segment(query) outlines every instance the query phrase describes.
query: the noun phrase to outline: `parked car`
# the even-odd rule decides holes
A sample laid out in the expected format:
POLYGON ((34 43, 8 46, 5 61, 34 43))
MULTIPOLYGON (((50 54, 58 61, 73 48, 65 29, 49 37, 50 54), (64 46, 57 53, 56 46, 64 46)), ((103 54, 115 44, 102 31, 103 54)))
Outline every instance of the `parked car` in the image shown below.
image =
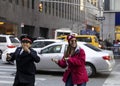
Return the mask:
MULTIPOLYGON (((52 43, 58 42, 62 42, 63 40, 49 39, 42 39, 44 40, 40 39, 42 40, 34 40, 34 42, 33 42, 31 47, 35 50, 39 52, 40 48, 44 47, 52 43)), ((6 53, 11 53, 15 51, 16 50, 16 46, 15 48, 9 49, 7 49, 3 52, 2 57, 2 61, 6 63, 7 62, 6 59, 6 53)))
POLYGON ((1 56, 4 50, 8 48, 14 48, 20 45, 19 39, 16 37, 12 35, 0 35, 0 59, 1 57, 1 56))
MULTIPOLYGON (((86 66, 87 72, 90 78, 90 76, 93 76, 98 72, 111 71, 115 63, 114 56, 113 52, 109 50, 103 50, 84 42, 78 42, 78 45, 85 50, 86 56, 86 66)), ((36 63, 37 69, 38 70, 54 71, 61 71, 64 69, 62 69, 54 63, 52 61, 51 63, 51 58, 54 58, 61 59, 63 55, 65 50, 66 50, 68 43, 66 42, 63 42, 59 43, 54 43, 42 48, 41 50, 40 48, 40 54, 41 62, 37 64, 36 63)))
MULTIPOLYGON (((90 76, 94 76, 97 72, 112 71, 113 68, 115 64, 114 56, 112 51, 108 50, 103 50, 93 46, 90 44, 83 42, 78 42, 78 45, 85 50, 86 56, 86 67, 89 78, 90 76)), ((40 62, 36 64, 37 70, 50 71, 59 71, 64 72, 62 71, 66 70, 61 68, 53 62, 52 63, 51 58, 55 58, 60 59, 63 57, 64 52, 67 48, 68 43, 66 42, 56 42, 58 43, 53 43, 46 46, 37 50, 38 53, 39 51, 39 57, 40 55, 41 60, 40 62)), ((10 50, 4 53, 5 54, 9 52, 11 52, 10 50)))
POLYGON ((40 40, 36 40, 33 42, 31 47, 35 49, 33 50, 40 50, 38 49, 46 46, 52 43, 58 42, 62 42, 64 40, 54 39, 42 39, 40 40))

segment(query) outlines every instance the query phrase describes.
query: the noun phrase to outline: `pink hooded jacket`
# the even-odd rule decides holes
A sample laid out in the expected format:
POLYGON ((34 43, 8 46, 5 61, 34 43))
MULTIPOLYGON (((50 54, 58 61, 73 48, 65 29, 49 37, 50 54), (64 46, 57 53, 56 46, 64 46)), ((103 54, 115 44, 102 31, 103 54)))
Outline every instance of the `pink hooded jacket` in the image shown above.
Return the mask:
POLYGON ((88 81, 88 77, 87 72, 85 66, 85 53, 83 49, 79 48, 77 49, 76 50, 75 54, 70 57, 69 58, 67 61, 67 63, 62 57, 62 59, 58 61, 58 65, 63 68, 66 68, 67 66, 67 69, 64 73, 63 77, 63 81, 66 82, 69 75, 70 73, 72 77, 72 80, 73 84, 80 84, 88 81))

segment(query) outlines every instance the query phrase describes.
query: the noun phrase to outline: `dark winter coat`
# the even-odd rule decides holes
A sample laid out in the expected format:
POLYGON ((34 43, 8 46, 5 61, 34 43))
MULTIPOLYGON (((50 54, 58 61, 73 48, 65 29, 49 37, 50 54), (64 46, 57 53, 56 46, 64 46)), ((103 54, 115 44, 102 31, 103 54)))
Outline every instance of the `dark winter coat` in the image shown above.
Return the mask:
POLYGON ((14 60, 16 60, 16 71, 15 82, 26 83, 34 83, 35 81, 35 76, 36 70, 35 63, 34 62, 38 63, 40 61, 40 57, 37 55, 36 51, 35 51, 32 49, 30 49, 30 53, 23 51, 20 55, 20 53, 22 49, 22 47, 18 47, 15 52, 11 54, 11 58, 12 56, 11 61, 14 60))

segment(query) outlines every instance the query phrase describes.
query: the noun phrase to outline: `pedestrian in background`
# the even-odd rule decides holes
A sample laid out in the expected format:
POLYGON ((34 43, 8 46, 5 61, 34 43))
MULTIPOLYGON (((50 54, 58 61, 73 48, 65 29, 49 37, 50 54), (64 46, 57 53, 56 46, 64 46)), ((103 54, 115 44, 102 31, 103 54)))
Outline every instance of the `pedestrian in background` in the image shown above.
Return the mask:
POLYGON ((31 38, 32 37, 27 36, 23 36, 20 38, 21 42, 21 47, 18 47, 14 53, 7 54, 7 60, 11 61, 16 60, 16 73, 13 86, 34 86, 35 81, 35 77, 36 69, 34 62, 38 63, 40 60, 39 56, 38 56, 36 51, 34 51, 31 47, 32 42, 33 42, 31 38))
POLYGON ((64 55, 62 59, 58 60, 59 59, 54 59, 53 57, 52 61, 59 65, 60 67, 65 68, 67 67, 67 69, 64 73, 63 78, 64 83, 65 81, 65 86, 75 86, 73 85, 77 84, 77 86, 86 86, 87 80, 88 82, 88 77, 87 72, 85 66, 86 62, 85 61, 85 54, 84 50, 77 45, 76 37, 73 35, 69 35, 68 37, 67 35, 68 45, 67 50, 64 55))

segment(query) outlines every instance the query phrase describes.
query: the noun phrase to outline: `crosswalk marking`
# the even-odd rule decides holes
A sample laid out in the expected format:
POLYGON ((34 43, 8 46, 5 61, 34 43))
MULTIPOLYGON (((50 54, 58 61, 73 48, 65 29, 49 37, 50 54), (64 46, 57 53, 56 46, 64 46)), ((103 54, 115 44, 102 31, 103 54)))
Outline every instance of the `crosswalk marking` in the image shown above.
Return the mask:
POLYGON ((36 78, 37 81, 45 81, 47 79, 43 78, 36 78))
POLYGON ((15 69, 0 69, 0 71, 15 71, 15 69))
POLYGON ((0 83, 3 84, 13 84, 13 81, 6 81, 0 80, 0 83))
POLYGON ((14 68, 15 70, 16 67, 12 65, 13 66, 0 66, 0 68, 11 68, 9 69, 14 68))
MULTIPOLYGON (((7 78, 8 79, 9 78, 14 79, 14 76, 10 75, 12 76, 9 76, 5 75, 7 76, 3 75, 5 76, 0 76, 0 78, 7 78)), ((41 80, 39 81, 45 81, 47 79, 43 78, 36 78, 37 81, 41 80)))
MULTIPOLYGON (((16 71, 16 67, 11 65, 12 66, 2 65, 4 66, 0 66, 0 84, 6 84, 10 85, 13 84, 15 76, 11 75, 13 73, 16 71)), ((43 78, 36 77, 35 80, 36 80, 35 84, 37 84, 37 82, 41 81, 45 81, 47 79, 43 78)))
POLYGON ((13 84, 14 80, 14 76, 11 75, 12 73, 16 71, 16 67, 12 65, 2 65, 4 66, 0 66, 0 84, 6 84, 10 85, 13 84))
POLYGON ((8 74, 8 72, 0 72, 0 74, 8 74))
POLYGON ((14 76, 10 76, 6 75, 7 76, 0 76, 0 78, 5 78, 10 79, 14 79, 14 76))

